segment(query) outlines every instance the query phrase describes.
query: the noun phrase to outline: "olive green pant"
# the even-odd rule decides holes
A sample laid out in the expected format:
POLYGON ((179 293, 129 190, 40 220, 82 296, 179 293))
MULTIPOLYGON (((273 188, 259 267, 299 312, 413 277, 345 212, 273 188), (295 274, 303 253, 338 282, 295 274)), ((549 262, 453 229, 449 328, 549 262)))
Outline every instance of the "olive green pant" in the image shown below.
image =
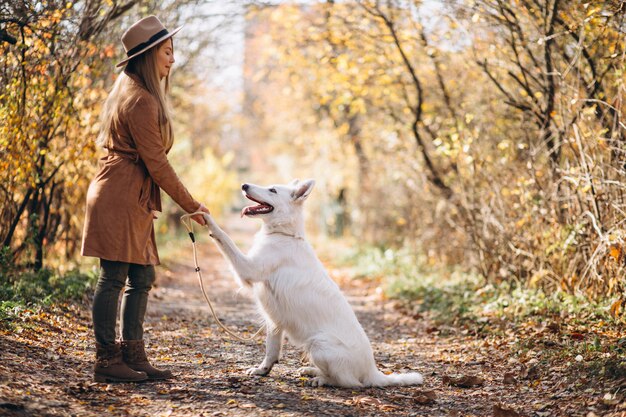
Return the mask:
POLYGON ((153 265, 141 265, 129 263, 112 261, 100 259, 100 274, 95 291, 92 310, 93 323, 96 342, 102 345, 114 344, 116 340, 116 325, 119 295, 122 289, 126 285, 121 305, 121 316, 120 321, 122 340, 143 340, 143 325, 148 299, 148 295, 155 280, 155 269, 153 265))

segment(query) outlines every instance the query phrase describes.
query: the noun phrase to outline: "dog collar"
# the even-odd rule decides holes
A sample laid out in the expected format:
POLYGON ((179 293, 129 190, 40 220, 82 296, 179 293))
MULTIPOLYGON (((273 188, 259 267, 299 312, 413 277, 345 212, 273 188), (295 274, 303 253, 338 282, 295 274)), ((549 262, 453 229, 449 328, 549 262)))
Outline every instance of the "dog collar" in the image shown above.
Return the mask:
POLYGON ((300 236, 298 236, 294 234, 289 234, 284 232, 278 231, 272 231, 272 232, 265 233, 269 235, 274 234, 279 234, 290 237, 295 239, 304 240, 304 238, 300 236))

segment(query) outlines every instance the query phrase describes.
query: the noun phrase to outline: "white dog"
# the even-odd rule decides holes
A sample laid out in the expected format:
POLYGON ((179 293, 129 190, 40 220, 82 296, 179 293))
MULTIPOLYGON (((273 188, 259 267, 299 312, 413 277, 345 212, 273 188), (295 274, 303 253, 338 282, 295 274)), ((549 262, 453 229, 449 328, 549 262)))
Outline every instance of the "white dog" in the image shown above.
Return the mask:
POLYGON ((330 385, 344 387, 362 387, 421 384, 423 379, 420 373, 384 374, 377 369, 369 340, 349 304, 334 281, 329 276, 309 243, 305 240, 302 204, 309 195, 314 185, 314 180, 302 181, 294 180, 291 184, 264 187, 248 184, 242 185, 243 195, 259 205, 243 208, 242 215, 262 218, 264 223, 247 255, 243 254, 224 231, 217 225, 211 216, 205 215, 210 232, 222 253, 230 262, 242 284, 251 287, 265 319, 267 333, 265 358, 259 366, 247 370, 250 375, 267 375, 279 360, 284 332, 294 344, 304 347, 313 366, 300 369, 301 374, 314 377, 311 381, 312 386, 330 385))

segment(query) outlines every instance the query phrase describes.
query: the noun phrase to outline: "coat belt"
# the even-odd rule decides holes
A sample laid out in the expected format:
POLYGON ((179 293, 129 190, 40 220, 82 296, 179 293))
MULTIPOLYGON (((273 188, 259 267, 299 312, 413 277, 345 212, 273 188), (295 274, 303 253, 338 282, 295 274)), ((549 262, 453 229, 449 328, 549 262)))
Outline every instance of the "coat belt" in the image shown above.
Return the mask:
POLYGON ((138 152, 127 152, 116 150, 108 149, 108 153, 111 155, 117 155, 126 159, 130 160, 135 164, 139 163, 140 159, 139 154, 138 152))
POLYGON ((141 203, 150 211, 152 211, 155 218, 157 217, 156 212, 162 212, 160 189, 158 185, 153 180, 143 162, 140 158, 138 152, 126 152, 108 149, 108 154, 114 156, 118 156, 131 161, 135 164, 140 164, 144 167, 146 174, 142 188, 142 194, 141 203))

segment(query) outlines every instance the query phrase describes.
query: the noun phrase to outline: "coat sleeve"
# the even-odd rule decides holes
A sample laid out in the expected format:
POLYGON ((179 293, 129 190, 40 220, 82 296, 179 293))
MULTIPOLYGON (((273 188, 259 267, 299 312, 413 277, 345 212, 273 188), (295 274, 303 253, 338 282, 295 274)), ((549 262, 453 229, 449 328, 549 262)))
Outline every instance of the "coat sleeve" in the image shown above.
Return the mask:
POLYGON ((163 144, 158 118, 158 104, 153 97, 143 95, 137 98, 136 102, 129 106, 127 116, 129 130, 141 159, 144 163, 150 175, 157 185, 162 189, 182 208, 189 213, 197 211, 201 205, 190 194, 177 175, 167 159, 166 150, 163 144))

